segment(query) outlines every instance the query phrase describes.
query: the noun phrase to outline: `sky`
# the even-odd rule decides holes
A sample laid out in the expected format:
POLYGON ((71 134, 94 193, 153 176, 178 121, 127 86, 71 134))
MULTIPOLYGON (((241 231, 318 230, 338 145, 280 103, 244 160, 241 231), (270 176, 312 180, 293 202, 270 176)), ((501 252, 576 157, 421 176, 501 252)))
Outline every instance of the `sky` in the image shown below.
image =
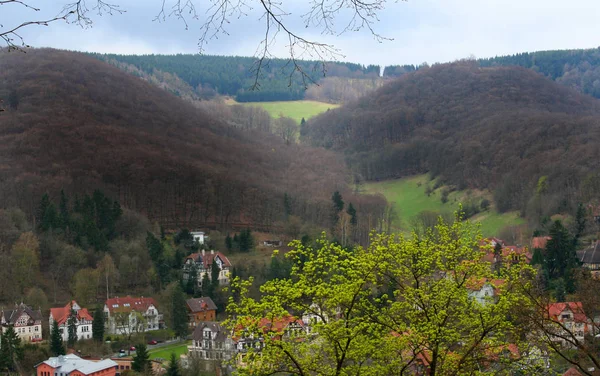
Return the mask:
MULTIPOLYGON (((389 65, 446 62, 473 56, 479 58, 533 51, 553 49, 594 48, 600 46, 600 0, 436 0, 383 1, 385 7, 377 13, 379 20, 373 26, 376 32, 389 39, 378 42, 368 30, 351 31, 333 35, 323 34, 318 25, 305 26, 300 16, 308 10, 312 0, 280 0, 289 15, 283 18, 286 26, 308 39, 333 45, 340 51, 339 60, 367 64, 389 65)), ((118 4, 125 13, 99 16, 90 12, 93 23, 89 29, 60 21, 44 26, 28 26, 20 30, 20 34, 28 45, 92 52, 130 54, 151 54, 199 53, 198 43, 207 5, 225 0, 190 0, 197 6, 198 20, 189 19, 188 27, 174 16, 159 22, 155 19, 161 8, 163 0, 104 0, 112 4, 118 4)), ((204 50, 205 54, 255 56, 265 32, 265 22, 259 7, 259 0, 242 0, 254 8, 245 8, 245 16, 231 16, 226 24, 227 33, 209 41, 204 50)), ((16 3, 0 5, 0 32, 23 22, 51 18, 58 14, 64 5, 75 0, 23 0, 40 11, 36 11, 16 3)), ((280 35, 270 49, 273 55, 284 58, 288 56, 286 39, 280 35)), ((339 32, 348 21, 351 13, 346 11, 337 15, 334 21, 339 32)), ((168 8, 178 0, 164 0, 168 8)), ((86 0, 90 8, 98 0, 86 0)), ((350 0, 323 0, 332 3, 350 0)), ((241 0, 229 0, 234 4, 241 0)))

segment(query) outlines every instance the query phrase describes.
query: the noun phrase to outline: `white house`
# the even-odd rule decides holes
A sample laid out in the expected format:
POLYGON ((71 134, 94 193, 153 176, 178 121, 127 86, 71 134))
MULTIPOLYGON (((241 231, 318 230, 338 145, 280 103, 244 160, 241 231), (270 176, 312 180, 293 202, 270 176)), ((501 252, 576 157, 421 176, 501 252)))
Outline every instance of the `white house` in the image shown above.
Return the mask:
POLYGON ((7 330, 9 326, 13 326, 14 330, 23 343, 42 341, 42 315, 40 310, 33 310, 32 308, 22 303, 20 305, 16 305, 14 309, 10 310, 2 310, 0 314, 0 323, 3 333, 7 330))
POLYGON ((200 231, 193 231, 189 233, 192 235, 194 242, 197 242, 202 245, 204 244, 207 237, 204 232, 200 231))
POLYGON ((86 308, 81 308, 76 301, 72 301, 63 307, 57 308, 53 308, 50 310, 49 323, 51 329, 54 321, 57 321, 60 333, 64 341, 68 341, 68 334, 69 318, 73 315, 75 322, 77 338, 79 340, 92 338, 92 324, 93 318, 86 308))
POLYGON ((571 347, 573 340, 572 335, 579 342, 585 342, 585 335, 589 333, 594 329, 591 320, 586 316, 581 302, 560 302, 548 305, 548 322, 547 327, 550 332, 556 332, 555 340, 564 346, 571 347))
POLYGON ((206 321, 198 323, 192 336, 192 345, 187 347, 189 355, 203 360, 226 360, 230 359, 235 350, 233 340, 229 337, 226 329, 217 322, 206 321))
POLYGON ((135 297, 128 296, 121 298, 112 298, 107 300, 104 307, 105 323, 106 331, 111 334, 116 334, 123 335, 161 329, 164 327, 163 315, 159 313, 156 303, 153 298, 135 297))
POLYGON ((197 275, 197 283, 201 288, 202 281, 204 274, 207 274, 210 280, 212 276, 212 263, 215 262, 220 270, 218 278, 220 285, 228 285, 231 266, 231 263, 225 255, 220 252, 216 252, 212 249, 209 254, 202 250, 201 253, 195 253, 190 255, 185 258, 183 268, 183 278, 186 282, 193 268, 195 268, 197 275))

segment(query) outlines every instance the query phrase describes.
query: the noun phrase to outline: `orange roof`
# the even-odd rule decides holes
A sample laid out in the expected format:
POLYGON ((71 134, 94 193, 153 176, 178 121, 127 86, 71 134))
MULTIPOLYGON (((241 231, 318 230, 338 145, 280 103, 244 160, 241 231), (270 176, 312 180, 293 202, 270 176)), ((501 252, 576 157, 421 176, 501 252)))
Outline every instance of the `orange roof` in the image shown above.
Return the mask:
POLYGON ((545 249, 548 241, 552 238, 548 236, 543 236, 545 237, 533 237, 532 240, 532 248, 534 249, 538 248, 539 249, 545 249))
POLYGON ((582 375, 578 370, 576 367, 571 367, 562 375, 565 376, 582 376, 582 375))
POLYGON ((127 296, 123 298, 114 298, 108 299, 105 303, 111 313, 116 312, 129 312, 133 310, 140 312, 144 312, 152 305, 156 308, 156 304, 153 298, 135 297, 127 296))
MULTIPOLYGON (((51 308, 51 314, 54 321, 57 321, 58 325, 64 324, 68 319, 71 313, 71 309, 72 305, 77 305, 76 301, 72 301, 68 303, 64 307, 56 308, 51 308)), ((87 309, 81 308, 77 313, 77 320, 85 320, 92 321, 93 319, 87 309)))
POLYGON ((207 253, 206 251, 203 256, 201 252, 191 254, 184 259, 190 259, 196 262, 202 262, 204 269, 210 269, 213 261, 215 257, 219 257, 223 263, 224 267, 231 267, 231 263, 228 259, 223 253, 219 252, 211 253, 212 252, 207 253))
POLYGON ((559 317, 564 311, 568 309, 573 312, 574 320, 577 322, 586 322, 588 321, 587 317, 584 312, 582 302, 561 302, 559 303, 553 303, 548 306, 548 311, 551 318, 555 320, 559 320, 559 317))

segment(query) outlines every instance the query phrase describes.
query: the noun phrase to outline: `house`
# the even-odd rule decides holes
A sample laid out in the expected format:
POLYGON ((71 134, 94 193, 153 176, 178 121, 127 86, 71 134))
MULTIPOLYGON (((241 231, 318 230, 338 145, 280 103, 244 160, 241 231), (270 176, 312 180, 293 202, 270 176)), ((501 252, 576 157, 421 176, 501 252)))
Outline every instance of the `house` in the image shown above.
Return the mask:
POLYGON ((104 307, 105 323, 105 327, 108 333, 122 335, 160 329, 164 327, 163 315, 159 313, 156 303, 153 298, 135 297, 128 296, 123 298, 112 298, 107 300, 104 307))
POLYGON ((202 245, 205 244, 205 240, 207 240, 207 237, 204 232, 200 231, 191 231, 190 233, 193 238, 193 242, 197 242, 202 245))
POLYGON ((582 375, 576 367, 570 367, 566 372, 561 375, 563 376, 582 376, 582 375))
POLYGON ((220 252, 216 252, 212 249, 209 254, 203 250, 199 253, 193 253, 185 258, 183 268, 183 278, 186 282, 194 268, 197 274, 197 282, 199 287, 201 287, 204 274, 207 274, 210 280, 212 277, 212 263, 216 262, 220 270, 219 275, 219 285, 229 285, 229 277, 231 266, 231 264, 227 257, 220 252))
POLYGON ((30 307, 22 303, 16 306, 11 310, 6 310, 2 309, 0 313, 0 323, 3 334, 11 326, 13 326, 16 333, 23 343, 32 342, 37 342, 42 341, 42 315, 40 310, 34 310, 30 307))
POLYGON ((55 357, 52 357, 45 361, 36 365, 36 376, 115 376, 117 371, 117 363, 112 360, 108 359, 97 361, 85 360, 73 354, 55 357))
POLYGON ((202 297, 200 298, 195 298, 186 300, 187 306, 189 319, 189 323, 190 327, 196 327, 199 323, 209 321, 216 321, 216 312, 217 308, 215 304, 210 297, 202 297))
MULTIPOLYGON (((528 247, 515 246, 503 245, 503 243, 496 243, 502 245, 501 251, 498 255, 495 248, 484 248, 485 254, 482 259, 482 261, 489 262, 493 266, 501 262, 510 262, 515 263, 519 261, 523 256, 527 262, 531 262, 532 255, 529 251, 528 247)), ((490 243, 485 243, 483 245, 492 244, 490 243)))
POLYGON ((499 293, 499 288, 503 285, 505 281, 500 279, 488 280, 485 277, 480 279, 471 279, 467 281, 466 285, 469 292, 468 293, 469 297, 475 300, 482 305, 487 304, 491 302, 495 303, 497 301, 497 297, 499 293))
POLYGON ((577 341, 583 342, 585 335, 589 333, 591 329, 591 322, 584 312, 582 302, 563 302, 550 304, 548 307, 549 329, 555 331, 556 335, 556 341, 564 345, 568 345, 569 341, 563 337, 569 338, 572 335, 567 333, 572 333, 577 341))
POLYGON ((282 241, 278 240, 267 240, 263 241, 263 246, 270 247, 281 247, 283 243, 282 241))
POLYGON ((73 310, 75 321, 77 340, 86 339, 92 338, 92 324, 93 318, 86 308, 81 308, 76 301, 72 301, 63 307, 57 308, 51 308, 50 312, 49 321, 50 329, 53 325, 54 321, 58 322, 59 331, 61 334, 63 341, 68 341, 68 330, 69 320, 73 310))
POLYGON ((578 259, 584 268, 588 269, 594 278, 600 278, 600 242, 596 241, 592 242, 591 246, 580 251, 577 251, 577 255, 578 259))
POLYGON ((227 331, 220 323, 212 321, 204 321, 197 324, 192 336, 192 345, 188 347, 188 352, 190 356, 196 357, 202 360, 214 360, 218 361, 230 359, 235 351, 233 341, 228 335, 227 331))

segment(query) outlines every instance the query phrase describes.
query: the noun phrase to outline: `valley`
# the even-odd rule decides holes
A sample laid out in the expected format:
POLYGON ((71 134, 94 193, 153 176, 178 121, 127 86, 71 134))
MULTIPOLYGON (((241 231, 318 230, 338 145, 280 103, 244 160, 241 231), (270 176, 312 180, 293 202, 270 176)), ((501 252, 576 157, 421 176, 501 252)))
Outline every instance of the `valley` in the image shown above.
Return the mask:
POLYGON ((231 99, 229 99, 224 102, 231 105, 236 104, 241 104, 245 106, 257 106, 262 108, 270 114, 272 118, 276 119, 281 115, 294 119, 299 125, 303 118, 307 120, 322 113, 340 106, 339 104, 333 104, 309 100, 287 101, 263 102, 245 102, 239 103, 231 99))

